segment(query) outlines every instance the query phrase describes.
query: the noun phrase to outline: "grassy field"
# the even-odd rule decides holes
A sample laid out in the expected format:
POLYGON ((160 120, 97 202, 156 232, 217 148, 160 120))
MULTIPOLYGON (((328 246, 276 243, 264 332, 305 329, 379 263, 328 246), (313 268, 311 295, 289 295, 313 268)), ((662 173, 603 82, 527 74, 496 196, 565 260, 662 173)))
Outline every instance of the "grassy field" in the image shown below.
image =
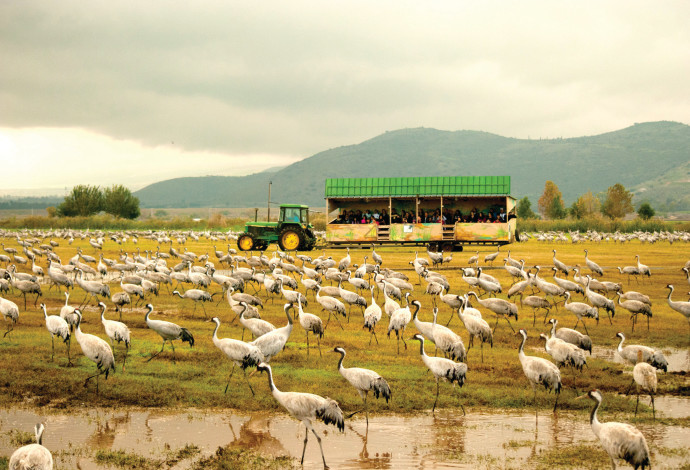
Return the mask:
MULTIPOLYGON (((61 410, 86 406, 235 408, 247 411, 280 408, 269 392, 266 375, 258 374, 248 378, 257 394, 251 394, 240 372, 236 371, 227 394, 223 393, 232 365, 211 341, 214 324, 206 320, 200 306, 194 313, 192 301, 171 296, 163 286, 160 296, 147 299, 154 307, 152 318, 169 320, 188 328, 197 340, 193 348, 176 341, 176 363, 168 344, 163 353, 148 363, 149 356, 161 348, 162 339, 145 325, 143 305, 125 309, 122 320, 129 325, 133 340, 124 373, 122 369, 123 345, 115 345, 117 372, 101 382, 98 394, 92 380, 85 389, 84 379, 95 372, 95 365, 82 355, 76 340, 71 347, 75 367, 66 367, 65 345, 57 341, 55 360, 51 362, 51 342, 40 308, 30 300, 26 311, 22 297, 16 292, 2 295, 20 305, 20 319, 13 332, 0 341, 0 406, 36 406, 61 410)), ((310 338, 311 352, 307 355, 305 334, 297 322, 285 350, 271 361, 277 387, 281 390, 311 392, 336 399, 347 414, 362 407, 358 394, 336 371, 339 355, 331 351, 338 345, 348 350, 344 366, 372 368, 385 377, 394 392, 391 403, 369 399, 371 412, 409 413, 429 409, 434 401, 435 383, 421 362, 417 343, 408 340, 417 331, 412 323, 405 334, 410 347, 397 355, 395 337, 386 338, 387 317, 377 327, 379 343, 368 346, 370 335, 362 326, 362 314, 355 309, 342 330, 331 321, 321 342, 322 358, 310 338)), ((570 265, 584 264, 584 250, 606 270, 603 279, 622 282, 624 289, 640 291, 652 297, 654 314, 649 332, 642 320, 632 334, 629 316, 620 308, 611 326, 604 311, 599 325, 589 319, 588 326, 594 345, 612 349, 617 346, 616 332, 625 331, 628 343, 685 350, 690 346, 690 328, 686 319, 666 305, 667 283, 676 284, 675 300, 687 300, 688 284, 681 268, 688 258, 688 245, 663 243, 651 244, 544 244, 532 241, 504 248, 514 259, 525 259, 528 265, 552 266, 552 248, 558 250, 558 258, 570 265), (652 268, 652 278, 630 284, 614 267, 635 264, 635 255, 652 268)), ((442 383, 438 407, 459 407, 532 408, 532 390, 524 376, 516 353, 520 340, 502 319, 495 334, 493 348, 484 347, 485 362, 481 364, 478 344, 469 352, 467 382, 461 390, 442 383)), ((622 365, 587 356, 588 366, 582 373, 566 369, 562 370, 564 390, 558 404, 565 409, 590 410, 590 400, 574 401, 575 396, 594 387, 604 391, 606 412, 623 412, 629 419, 635 403, 615 395, 626 390, 632 378, 622 365)), ((547 330, 538 315, 535 328, 531 308, 520 308, 519 320, 512 324, 529 332, 527 353, 548 358, 537 335, 547 330)), ((419 282, 409 263, 415 255, 412 248, 377 248, 384 259, 383 266, 405 272, 413 283, 419 282)), ((222 321, 219 337, 241 338, 241 328, 225 299, 219 305, 205 304, 208 317, 216 316, 222 321)), ((659 374, 660 394, 689 395, 688 371, 659 374)), ((454 253, 450 266, 439 269, 448 277, 454 294, 468 291, 459 269, 474 252, 454 253)), ((130 241, 121 246, 106 240, 103 255, 115 259, 120 251, 155 250, 155 242, 141 237, 136 245, 130 241)), ((286 324, 282 300, 269 301, 264 290, 259 293, 266 304, 261 317, 280 327, 286 324)), ((93 303, 84 309, 83 331, 105 337, 99 316, 101 311, 93 303)), ((63 239, 55 250, 65 263, 81 247, 87 254, 99 256, 86 240, 76 240, 70 245, 63 239)), ((39 302, 46 302, 49 314, 58 314, 65 295, 45 285, 39 302)), ((214 242, 203 238, 175 248, 200 254, 211 253, 211 260, 221 269, 213 253, 214 242)), ((418 284, 412 297, 421 301, 420 320, 431 321, 432 301, 418 284)), ((499 279, 507 293, 510 280, 500 261, 488 272, 499 279)), ((573 327, 576 319, 561 307, 551 315, 560 320, 559 326, 573 327)), ((536 406, 547 411, 553 404, 554 396, 538 390, 536 406)), ((450 324, 468 346, 468 335, 456 315, 450 324)), ((309 303, 305 310, 327 319, 309 293, 309 303)), ((352 261, 360 264, 370 250, 351 250, 352 261)), ((79 304, 85 293, 77 287, 71 291, 70 304, 79 304)), ((439 320, 445 324, 452 313, 447 305, 440 304, 439 320)), ((338 261, 346 252, 333 249, 325 252, 338 261)), ((486 320, 493 326, 495 315, 480 307, 486 320)), ((118 319, 109 298, 107 317, 118 319)), ((5 246, 18 247, 15 239, 4 239, 5 246)), ((120 291, 119 281, 111 283, 111 293, 120 291)), ((688 420, 664 418, 668 422, 688 424, 688 420)), ((638 420, 651 419, 651 413, 640 413, 638 420)), ((493 252, 494 248, 481 248, 480 256, 493 252)), ((433 354, 433 344, 427 343, 426 352, 433 354)))

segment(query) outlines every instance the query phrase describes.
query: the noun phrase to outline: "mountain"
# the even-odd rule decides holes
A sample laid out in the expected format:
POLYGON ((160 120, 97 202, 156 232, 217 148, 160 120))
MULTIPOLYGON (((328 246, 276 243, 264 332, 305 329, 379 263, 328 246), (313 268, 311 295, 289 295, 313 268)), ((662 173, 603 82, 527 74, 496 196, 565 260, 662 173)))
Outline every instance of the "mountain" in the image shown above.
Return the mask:
POLYGON ((337 177, 469 175, 511 175, 512 193, 517 198, 528 196, 535 206, 547 180, 553 180, 562 191, 566 206, 588 190, 594 193, 604 192, 611 185, 619 183, 636 192, 636 202, 645 200, 658 210, 690 210, 690 126, 680 123, 664 121, 637 124, 624 129, 595 136, 538 140, 510 138, 479 131, 446 131, 424 128, 390 131, 361 143, 327 150, 278 170, 239 177, 216 176, 167 180, 150 185, 135 193, 143 207, 263 207, 267 200, 268 182, 272 181, 272 200, 279 202, 296 202, 323 207, 325 178, 337 177))

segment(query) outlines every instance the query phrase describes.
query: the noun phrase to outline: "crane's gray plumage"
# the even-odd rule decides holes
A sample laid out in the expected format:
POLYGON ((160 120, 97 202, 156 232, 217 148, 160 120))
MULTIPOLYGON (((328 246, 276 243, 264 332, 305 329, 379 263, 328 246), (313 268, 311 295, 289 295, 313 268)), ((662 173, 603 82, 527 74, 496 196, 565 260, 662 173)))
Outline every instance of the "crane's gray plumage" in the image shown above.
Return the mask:
POLYGON ((382 311, 381 307, 377 304, 375 299, 374 292, 375 286, 372 285, 370 288, 372 298, 371 303, 367 307, 364 312, 364 328, 368 329, 370 333, 370 340, 369 345, 371 345, 372 337, 376 339, 378 345, 378 339, 376 338, 375 329, 376 325, 380 320, 382 316, 382 311))
POLYGON ((317 302, 321 305, 323 311, 328 311, 329 315, 325 328, 327 328, 329 322, 332 315, 340 325, 337 315, 346 316, 346 310, 344 304, 339 300, 333 297, 329 296, 321 296, 320 293, 322 289, 320 285, 317 289, 316 298, 317 302))
POLYGON ((437 348, 443 352, 445 357, 462 362, 466 362, 467 353, 463 342, 460 336, 448 328, 437 323, 438 308, 434 307, 433 312, 433 320, 431 332, 433 341, 437 348))
POLYGON ((313 333, 317 338, 317 342, 320 355, 321 357, 320 340, 324 334, 324 329, 322 321, 318 316, 303 311, 300 299, 298 299, 298 317, 300 325, 305 332, 307 337, 307 350, 309 356, 309 332, 313 333))
POLYGON ((233 362, 233 367, 224 392, 227 393, 230 381, 236 366, 239 366, 243 371, 248 385, 253 395, 255 395, 246 375, 246 368, 256 366, 263 361, 263 355, 257 346, 251 344, 230 338, 218 338, 217 333, 220 326, 220 321, 216 316, 211 319, 216 325, 213 335, 213 344, 233 362))
POLYGON ((97 369, 97 373, 87 378, 84 383, 85 387, 89 380, 96 377, 97 381, 97 393, 98 391, 98 379, 101 374, 105 375, 106 381, 110 371, 115 372, 115 365, 113 352, 109 344, 104 340, 92 334, 82 333, 80 326, 82 319, 82 315, 79 309, 74 312, 78 318, 74 335, 75 338, 80 345, 82 351, 87 358, 96 364, 97 369))
POLYGON ((519 358, 525 375, 533 389, 534 393, 534 401, 536 406, 536 389, 537 385, 543 385, 547 391, 554 391, 556 394, 556 399, 553 410, 556 410, 558 400, 562 386, 560 372, 557 366, 546 359, 539 357, 525 355, 524 348, 527 338, 527 334, 524 329, 520 329, 518 334, 522 335, 522 340, 519 349, 519 358))
POLYGON ((556 331, 556 326, 558 322, 555 318, 548 321, 552 324, 550 335, 556 337, 576 346, 585 351, 588 351, 591 356, 592 350, 592 342, 589 336, 581 333, 573 329, 565 328, 560 328, 556 331))
POLYGON ((652 348, 642 345, 630 345, 623 347, 623 343, 625 340, 625 335, 620 331, 616 336, 620 338, 620 342, 617 348, 617 352, 624 360, 633 365, 637 364, 640 358, 638 352, 642 354, 641 360, 667 373, 668 367, 668 361, 660 350, 656 350, 652 348))
POLYGON ((467 351, 468 354, 472 346, 475 337, 480 340, 481 356, 481 360, 483 364, 483 344, 487 341, 493 348, 493 337, 491 329, 488 323, 480 317, 477 317, 468 313, 464 313, 466 309, 462 308, 458 310, 458 316, 463 323, 470 336, 467 351))
POLYGON ((190 331, 174 323, 166 321, 150 319, 150 315, 153 311, 153 307, 150 303, 146 305, 148 311, 145 316, 145 320, 148 327, 156 332, 163 340, 162 348, 159 352, 152 355, 147 361, 147 362, 151 360, 162 352, 167 341, 169 341, 173 350, 173 363, 175 360, 175 350, 173 341, 179 339, 183 342, 188 342, 191 348, 194 346, 194 337, 190 331))
MULTIPOLYGON (((392 313, 389 320, 387 335, 390 338, 391 331, 395 331, 397 342, 397 351, 399 355, 399 341, 402 339, 406 350, 407 349, 407 345, 404 339, 403 335, 408 323, 411 321, 413 315, 410 309, 409 303, 407 306, 399 309, 392 313)), ((416 312, 421 308, 421 304, 415 300, 410 303, 415 306, 416 312)), ((409 301, 409 293, 407 293, 406 297, 409 301)))
POLYGON ((581 371, 586 364, 586 359, 582 350, 576 346, 554 336, 550 337, 544 334, 540 334, 540 338, 545 339, 545 350, 553 359, 557 363, 558 367, 569 366, 581 371))
POLYGON ((7 330, 4 334, 3 337, 8 335, 14 328, 14 324, 16 324, 19 318, 19 310, 17 304, 7 299, 0 297, 0 312, 3 316, 4 320, 9 322, 7 330))
POLYGON ((125 365, 128 351, 130 347, 131 340, 130 335, 130 331, 126 324, 119 321, 109 320, 105 318, 106 304, 100 301, 99 305, 101 308, 101 319, 106 335, 110 338, 111 344, 114 348, 114 342, 124 342, 125 346, 125 354, 123 360, 123 372, 125 369, 125 365))
POLYGON ((108 285, 98 281, 91 281, 83 280, 83 271, 78 269, 77 268, 76 280, 77 284, 86 292, 86 296, 81 305, 84 305, 93 296, 98 303, 98 296, 105 298, 111 298, 110 290, 108 285))
MULTIPOLYGON (((244 315, 248 308, 247 302, 239 301, 240 305, 243 309, 239 317, 240 324, 251 332, 254 338, 257 338, 276 329, 271 323, 262 319, 254 318, 246 318, 244 315)), ((244 330, 241 338, 243 341, 244 330)))
POLYGON ((293 327, 293 320, 289 313, 289 309, 295 307, 290 303, 286 303, 283 308, 289 323, 285 327, 278 328, 263 335, 249 343, 259 348, 264 358, 263 362, 269 362, 272 358, 283 350, 292 331, 293 327))
POLYGON ((306 428, 306 434, 302 453, 301 464, 303 464, 308 436, 310 429, 317 439, 321 451, 324 467, 327 468, 320 437, 313 428, 312 421, 318 419, 322 421, 327 425, 332 423, 342 432, 344 429, 344 416, 337 402, 327 397, 325 398, 314 394, 295 392, 283 392, 277 389, 273 380, 271 367, 268 364, 262 363, 257 366, 257 370, 268 372, 269 386, 273 396, 276 400, 282 406, 295 418, 303 422, 306 428))
POLYGON ((474 295, 475 299, 484 307, 495 313, 497 317, 494 331, 495 333, 499 318, 505 318, 512 330, 515 331, 510 322, 508 317, 513 316, 517 322, 518 316, 518 309, 516 305, 506 300, 497 298, 480 299, 475 292, 471 291, 466 295, 474 295))
POLYGON ((588 268, 594 273, 599 274, 597 275, 603 276, 604 273, 602 268, 596 263, 592 261, 588 258, 588 250, 586 249, 584 250, 585 254, 585 263, 588 268))
POLYGON ((573 328, 576 328, 579 323, 581 322, 585 329, 588 334, 586 325, 583 320, 583 318, 594 318, 598 323, 599 317, 598 310, 597 308, 581 302, 569 302, 570 298, 570 292, 566 292, 565 295, 566 299, 564 303, 564 308, 575 315, 577 319, 577 321, 573 328))
POLYGON ((51 343, 52 347, 51 351, 51 362, 54 358, 54 338, 56 336, 62 339, 64 343, 68 344, 67 350, 68 352, 68 363, 71 363, 71 359, 69 359, 69 351, 70 327, 64 319, 57 315, 47 315, 46 307, 44 303, 40 304, 43 313, 47 329, 51 335, 51 343))
POLYGON ((197 306, 197 303, 201 303, 205 318, 207 316, 204 305, 205 302, 212 302, 215 294, 211 294, 203 290, 199 289, 189 289, 184 292, 184 294, 180 294, 177 290, 173 291, 172 294, 184 299, 191 299, 194 303, 194 309, 193 314, 197 306))
POLYGON ((616 469, 616 459, 623 459, 636 470, 639 468, 644 469, 651 466, 649 449, 643 434, 638 429, 631 425, 625 423, 613 422, 602 423, 598 421, 597 412, 602 402, 602 394, 597 390, 591 390, 587 396, 595 402, 594 407, 591 412, 590 419, 592 430, 611 459, 612 468, 616 469))
POLYGON ((593 306, 599 308, 604 308, 610 314, 609 317, 610 322, 612 325, 612 319, 615 315, 615 305, 613 301, 598 293, 594 292, 590 289, 590 285, 592 281, 591 276, 587 275, 587 283, 585 287, 585 294, 588 299, 593 306))
POLYGON ((642 301, 634 300, 626 300, 623 302, 621 302, 621 297, 622 296, 618 295, 618 305, 631 313, 632 326, 632 330, 634 333, 635 322, 636 324, 637 315, 641 314, 647 317, 648 329, 649 332, 649 319, 653 314, 650 306, 642 301))
MULTIPOLYGON (((432 373, 436 381, 437 389, 436 398, 432 410, 433 414, 438 401, 439 389, 439 380, 444 379, 453 384, 457 383, 461 388, 466 380, 467 365, 461 362, 457 363, 447 358, 433 357, 427 355, 424 350, 424 336, 417 334, 411 338, 420 341, 420 353, 423 362, 432 373)), ((465 413, 464 406, 460 404, 464 415, 465 413)))
POLYGON ((364 401, 366 413, 366 421, 368 426, 368 413, 367 398, 370 391, 374 394, 375 398, 383 397, 388 402, 391 397, 391 390, 385 379, 373 370, 361 368, 347 368, 343 367, 343 363, 346 353, 345 349, 341 347, 336 347, 333 351, 342 355, 337 366, 340 373, 358 392, 360 396, 364 401))
POLYGON ((36 444, 31 444, 18 448, 11 456, 8 465, 9 470, 53 470, 53 459, 49 450, 42 445, 42 437, 45 430, 45 426, 39 422, 34 428, 36 440, 36 444))
POLYGON ((676 301, 672 301, 671 297, 673 293, 674 289, 673 285, 670 284, 666 286, 669 290, 669 293, 667 299, 668 305, 674 310, 682 314, 688 321, 689 326, 690 324, 690 301, 688 302, 676 301))

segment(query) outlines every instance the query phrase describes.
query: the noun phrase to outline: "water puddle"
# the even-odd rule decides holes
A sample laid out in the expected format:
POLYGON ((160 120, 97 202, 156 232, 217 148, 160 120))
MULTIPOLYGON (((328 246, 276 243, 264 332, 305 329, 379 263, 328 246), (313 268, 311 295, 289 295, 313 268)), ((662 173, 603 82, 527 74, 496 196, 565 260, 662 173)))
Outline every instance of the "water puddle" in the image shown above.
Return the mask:
MULTIPOLYGON (((598 445, 586 417, 545 412, 535 420, 535 415, 474 409, 465 416, 453 410, 440 410, 434 416, 429 413, 412 416, 372 415, 368 429, 363 418, 348 420, 344 434, 319 424, 315 427, 322 436, 327 462, 333 468, 363 469, 368 468, 458 468, 531 467, 536 464, 529 460, 541 452, 580 443, 598 445)), ((99 410, 67 415, 37 413, 23 410, 2 410, 0 414, 0 455, 9 455, 14 449, 7 433, 14 429, 30 431, 38 421, 46 423, 44 443, 53 453, 60 468, 76 468, 87 470, 102 468, 89 457, 81 456, 78 450, 121 450, 151 458, 164 458, 166 452, 191 444, 198 446, 205 457, 221 446, 252 448, 265 455, 289 455, 300 458, 305 426, 286 415, 269 413, 205 412, 195 410, 173 413, 157 411, 125 411, 99 410)), ((690 437, 690 428, 646 422, 638 426, 645 435, 652 450, 654 466, 678 466, 687 460, 686 450, 690 437)), ((675 408, 682 409, 681 416, 687 416, 690 400, 674 397, 658 397, 657 410, 673 417, 675 408)), ((322 469, 319 447, 311 435, 307 448, 304 468, 322 469)), ((174 468, 188 468, 191 460, 182 460, 174 468)), ((608 417, 603 409, 599 417, 605 422, 608 417)))
MULTIPOLYGON (((662 348, 663 353, 669 363, 668 372, 690 372, 690 349, 662 348)), ((592 356, 612 362, 623 364, 629 364, 619 356, 615 347, 609 348, 597 346, 593 346, 592 352, 592 356)))

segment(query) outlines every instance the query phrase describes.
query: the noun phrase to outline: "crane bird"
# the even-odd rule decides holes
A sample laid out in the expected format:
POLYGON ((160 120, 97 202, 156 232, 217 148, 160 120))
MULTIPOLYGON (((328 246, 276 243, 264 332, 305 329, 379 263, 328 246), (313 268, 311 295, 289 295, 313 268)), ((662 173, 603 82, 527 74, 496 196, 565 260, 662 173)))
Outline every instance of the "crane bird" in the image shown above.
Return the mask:
POLYGON ((53 315, 47 316, 46 307, 44 303, 39 305, 43 311, 46 327, 51 336, 52 351, 51 354, 51 361, 54 361, 54 340, 55 336, 60 337, 64 343, 68 344, 67 350, 68 354, 68 364, 72 363, 69 354, 70 327, 64 319, 57 315, 53 315))
POLYGON ((41 423, 35 425, 34 431, 36 439, 36 443, 23 446, 16 450, 11 456, 9 460, 8 469, 13 470, 53 470, 53 459, 49 450, 42 445, 42 437, 46 427, 41 423))
POLYGON ((349 321, 352 306, 355 305, 361 307, 363 311, 367 306, 366 300, 361 296, 356 293, 342 288, 342 281, 338 282, 339 295, 348 306, 348 323, 349 321))
POLYGON ((120 321, 122 318, 122 311, 124 306, 128 304, 130 305, 130 309, 132 309, 131 300, 130 296, 125 292, 119 292, 112 295, 111 300, 115 306, 115 311, 120 313, 120 321))
POLYGON ((130 331, 126 324, 119 321, 109 320, 105 318, 106 305, 102 302, 98 302, 101 309, 101 320, 106 334, 110 339, 112 347, 114 348, 114 342, 124 342, 125 346, 125 354, 123 360, 123 365, 122 370, 125 371, 126 360, 131 341, 130 336, 130 331))
POLYGON ((492 265, 495 259, 499 256, 500 252, 500 247, 499 247, 496 252, 490 254, 485 256, 484 259, 484 263, 486 264, 488 263, 492 265))
POLYGON ((77 273, 75 279, 78 285, 85 291, 86 295, 84 300, 80 306, 84 305, 92 296, 97 302, 99 295, 105 298, 109 298, 111 296, 109 287, 108 285, 98 281, 93 281, 83 280, 83 271, 79 269, 74 269, 77 273))
POLYGON ((582 350, 576 346, 561 339, 554 336, 548 336, 545 334, 540 334, 540 338, 545 340, 545 350, 556 362, 559 368, 565 366, 569 366, 581 371, 586 364, 586 359, 582 350))
POLYGON ((647 277, 651 277, 651 273, 650 268, 646 265, 640 263, 640 256, 636 254, 635 259, 636 257, 638 271, 640 275, 646 275, 647 277))
POLYGON ((623 348, 623 343, 625 340, 625 335, 620 331, 616 336, 620 338, 620 342, 617 348, 617 352, 624 360, 633 365, 637 364, 639 357, 638 351, 642 353, 642 360, 658 369, 664 370, 664 372, 667 372, 668 366, 668 361, 660 350, 656 350, 652 348, 642 345, 629 345, 623 348))
POLYGON ((36 298, 34 303, 34 307, 37 304, 38 297, 42 296, 41 286, 36 282, 28 279, 24 280, 20 280, 15 278, 15 274, 13 270, 7 270, 7 273, 10 277, 10 282, 13 287, 19 290, 22 294, 24 298, 25 304, 25 311, 26 309, 26 294, 36 294, 36 298))
POLYGON ((575 282, 565 279, 559 278, 557 277, 558 269, 554 267, 551 269, 554 271, 553 278, 554 282, 565 291, 569 291, 584 294, 584 290, 583 287, 575 282))
POLYGON ((347 255, 341 259, 338 265, 338 270, 341 272, 347 271, 351 263, 351 259, 350 252, 349 248, 347 248, 347 255))
POLYGON ((573 329, 563 328, 555 329, 558 322, 555 318, 548 321, 552 324, 550 335, 563 340, 578 347, 584 351, 588 351, 591 356, 592 350, 592 342, 590 337, 573 329))
POLYGON ((304 456, 310 430, 316 438, 320 448, 325 469, 329 468, 326 463, 321 441, 321 437, 317 434, 312 424, 312 421, 318 419, 322 421, 327 425, 332 423, 342 432, 344 429, 344 418, 343 413, 336 401, 327 397, 325 398, 314 394, 295 392, 282 392, 275 386, 270 365, 262 362, 257 366, 257 370, 268 373, 269 387, 273 396, 279 404, 285 408, 294 418, 303 422, 306 428, 306 432, 301 460, 302 465, 304 461, 304 456))
POLYGON ((182 294, 176 290, 173 291, 172 294, 184 299, 190 299, 194 301, 194 309, 193 314, 197 306, 197 303, 201 303, 205 318, 207 318, 207 314, 204 306, 204 302, 213 302, 213 295, 216 295, 218 293, 211 294, 203 290, 199 289, 188 289, 182 294))
POLYGON ((170 341, 173 352, 173 362, 175 362, 175 350, 173 342, 175 340, 180 339, 184 342, 188 342, 191 348, 194 344, 194 337, 190 331, 174 323, 166 321, 149 319, 150 315, 153 311, 153 307, 150 303, 146 305, 148 311, 145 316, 145 320, 148 327, 156 332, 164 340, 160 351, 152 355, 146 362, 150 361, 162 352, 167 341, 170 341))
POLYGON ((602 396, 600 391, 596 390, 592 390, 586 395, 577 398, 579 399, 587 396, 595 402, 594 407, 591 412, 590 419, 592 429, 604 449, 609 455, 613 469, 616 469, 616 459, 623 459, 637 470, 639 467, 643 470, 647 467, 651 468, 649 448, 643 434, 638 429, 631 425, 624 423, 614 422, 600 423, 597 416, 597 412, 602 402, 602 396))
POLYGON ((244 328, 249 330, 255 339, 276 329, 270 322, 257 318, 246 318, 244 315, 248 308, 248 304, 242 300, 239 303, 243 309, 240 313, 239 318, 240 323, 243 327, 241 340, 243 340, 244 330, 244 328))
POLYGON ((510 323, 508 316, 509 317, 514 315, 516 322, 518 318, 518 310, 516 305, 503 299, 495 298, 491 298, 483 300, 479 298, 475 292, 471 291, 466 295, 474 295, 475 299, 484 307, 487 308, 496 314, 496 323, 493 329, 494 333, 497 327, 499 318, 505 318, 514 333, 515 330, 510 323))
POLYGON ((617 294, 618 300, 618 305, 631 313, 632 326, 632 330, 634 333, 634 328, 638 314, 641 314, 647 317, 648 329, 649 332, 649 319, 652 315, 651 307, 647 304, 643 302, 636 300, 627 300, 621 303, 621 296, 617 294))
POLYGON ((655 419, 655 411, 654 396, 657 391, 657 378, 656 369, 649 364, 643 361, 642 356, 642 352, 638 350, 638 361, 633 370, 633 379, 626 395, 629 393, 633 385, 636 385, 637 399, 636 403, 635 416, 637 415, 639 404, 640 389, 650 395, 653 412, 653 416, 655 419))
MULTIPOLYGON (((407 350, 407 345, 404 339, 403 334, 407 325, 411 320, 413 315, 410 309, 410 303, 404 307, 399 309, 392 313, 389 320, 387 335, 390 338, 391 331, 395 331, 397 342, 397 352, 399 355, 399 344, 401 338, 407 350)), ((415 307, 415 315, 421 307, 420 302, 416 300, 411 302, 415 307)), ((407 293, 406 298, 409 302, 409 293, 407 293)))
POLYGON ((433 321, 431 331, 432 340, 437 348, 443 351, 445 357, 462 362, 466 362, 467 354, 464 344, 460 336, 448 328, 437 323, 438 308, 434 307, 433 312, 433 321))
POLYGON ((585 263, 592 273, 595 273, 599 275, 599 276, 603 276, 604 273, 602 268, 596 263, 592 261, 588 258, 588 250, 586 249, 584 250, 585 256, 585 263))
POLYGON ((324 329, 322 321, 318 316, 303 311, 300 298, 298 301, 298 317, 300 325, 306 333, 307 341, 307 351, 309 356, 309 333, 311 332, 316 336, 320 357, 322 356, 320 345, 320 338, 322 338, 324 334, 324 329))
POLYGON ((220 321, 216 316, 211 319, 216 325, 214 330, 212 339, 215 346, 225 354, 233 363, 233 367, 226 385, 224 393, 227 393, 228 387, 236 366, 241 367, 250 390, 254 396, 254 391, 246 375, 246 368, 252 366, 256 366, 263 361, 263 356, 259 348, 249 343, 229 338, 218 339, 217 332, 220 326, 220 321))
POLYGON ((554 268, 558 271, 560 271, 564 273, 566 277, 569 275, 570 268, 567 265, 556 258, 556 251, 557 250, 553 249, 553 258, 554 268))
MULTIPOLYGON (((367 428, 368 426, 368 407, 367 403, 368 393, 371 391, 377 399, 381 396, 388 402, 391 397, 391 390, 385 379, 373 370, 361 368, 347 368, 343 367, 343 363, 346 353, 344 347, 336 347, 333 351, 341 355, 338 365, 338 371, 358 392, 364 402, 366 417, 367 428)), ((349 418, 358 412, 354 412, 347 417, 349 418)))
MULTIPOLYGON (((445 379, 452 384, 457 383, 461 388, 466 380, 467 365, 461 362, 457 363, 447 358, 433 357, 426 355, 424 348, 424 336, 417 334, 411 338, 420 342, 420 354, 425 365, 432 373, 436 381, 437 389, 436 398, 432 410, 433 414, 438 401, 439 391, 439 379, 445 379)), ((464 407, 461 403, 461 406, 464 415, 465 413, 464 407)))
POLYGON ((587 327, 582 318, 595 318, 598 324, 599 318, 598 309, 582 302, 569 302, 571 296, 569 291, 564 293, 566 300, 563 307, 568 311, 572 313, 577 317, 577 321, 573 328, 576 328, 581 321, 588 335, 587 327))
POLYGON ((339 314, 346 317, 346 310, 344 304, 339 300, 333 297, 329 296, 321 296, 320 294, 322 287, 318 285, 316 293, 316 298, 317 302, 321 305, 323 311, 328 311, 329 317, 324 328, 325 329, 328 325, 332 316, 335 318, 342 330, 343 328, 338 319, 337 316, 339 314))
POLYGON ((467 351, 467 355, 473 344, 473 342, 475 337, 480 340, 481 352, 481 361, 483 364, 483 343, 488 342, 492 348, 493 346, 493 335, 490 327, 488 323, 480 317, 478 317, 466 312, 464 305, 462 309, 458 309, 458 315, 470 336, 467 351))
POLYGON ((523 337, 519 349, 519 358, 525 375, 533 389, 534 393, 534 403, 536 407, 536 389, 537 385, 543 385, 547 391, 553 390, 556 395, 556 399, 553 410, 555 413, 562 385, 561 380, 560 372, 557 366, 546 359, 539 357, 525 355, 524 348, 527 338, 527 334, 524 329, 520 329, 518 333, 523 337))
POLYGON ((690 302, 688 301, 685 302, 681 301, 672 301, 671 297, 674 290, 674 286, 669 283, 666 287, 670 290, 667 299, 668 305, 674 310, 680 313, 685 316, 688 321, 690 327, 690 302))
POLYGON ((7 329, 3 336, 4 337, 8 335, 14 328, 14 324, 16 324, 19 318, 19 310, 17 304, 7 299, 0 297, 0 313, 2 313, 4 320, 9 322, 7 329))
POLYGON ((533 327, 536 322, 536 311, 539 309, 543 309, 546 311, 544 319, 544 323, 546 322, 546 318, 549 314, 552 306, 550 302, 545 298, 533 295, 527 297, 522 300, 522 304, 532 308, 533 312, 533 327))
POLYGON ((278 328, 263 335, 249 343, 259 348, 263 356, 263 362, 269 362, 272 358, 283 350, 292 331, 293 327, 293 320, 289 313, 289 309, 295 307, 290 303, 286 303, 283 308, 289 323, 285 327, 278 328))
POLYGON ((96 390, 98 394, 98 377, 104 373, 106 381, 111 370, 115 373, 115 365, 113 352, 109 344, 104 340, 92 334, 82 333, 80 326, 82 319, 81 311, 77 308, 74 313, 77 315, 77 321, 76 328, 74 332, 74 336, 79 344, 85 356, 90 360, 96 364, 97 369, 97 373, 87 378, 84 383, 85 388, 89 380, 95 377, 97 380, 96 390))
POLYGON ((381 256, 377 253, 376 253, 374 245, 372 243, 372 259, 375 263, 377 265, 382 265, 383 260, 381 256))
POLYGON ((590 284, 592 280, 591 275, 586 275, 587 283, 585 287, 585 294, 586 296, 594 307, 606 309, 611 325, 612 323, 612 319, 615 315, 615 305, 613 301, 598 293, 594 292, 590 289, 590 284))
POLYGON ((372 299, 371 303, 367 307, 364 312, 364 328, 368 329, 370 333, 370 340, 369 345, 371 345, 372 338, 375 338, 378 345, 378 340, 375 333, 375 329, 376 325, 380 320, 382 316, 382 311, 381 307, 377 304, 375 299, 374 292, 375 286, 372 285, 370 288, 372 299))

